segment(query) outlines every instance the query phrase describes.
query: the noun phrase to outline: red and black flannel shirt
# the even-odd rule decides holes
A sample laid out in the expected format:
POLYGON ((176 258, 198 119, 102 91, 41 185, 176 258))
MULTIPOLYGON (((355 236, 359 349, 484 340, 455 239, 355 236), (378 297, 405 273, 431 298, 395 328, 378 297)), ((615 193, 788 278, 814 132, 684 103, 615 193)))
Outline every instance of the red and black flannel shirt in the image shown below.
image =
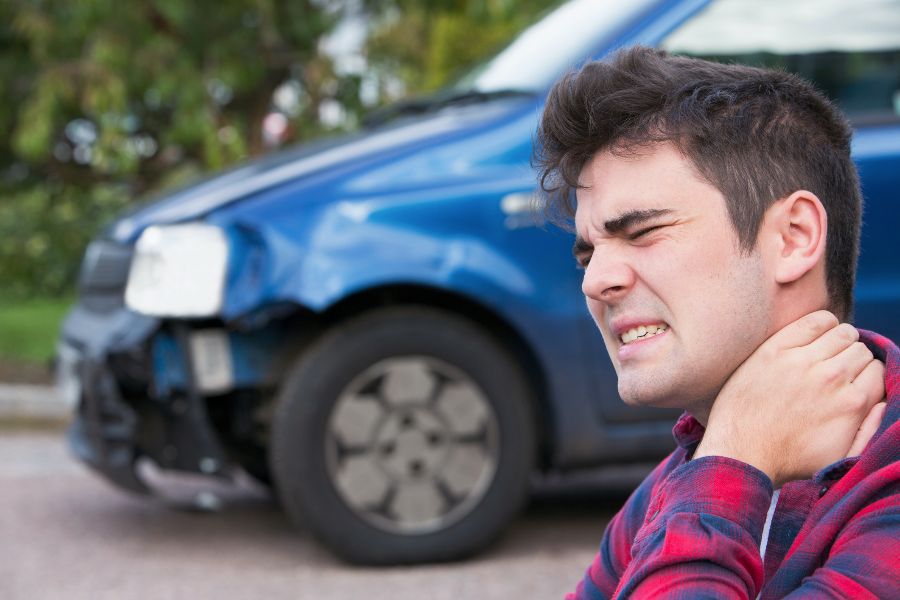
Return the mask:
POLYGON ((900 599, 900 349, 886 338, 861 329, 861 339, 885 365, 887 408, 881 425, 861 456, 836 462, 817 473, 813 479, 784 484, 778 499, 763 563, 760 554, 761 537, 773 492, 771 480, 758 469, 736 460, 717 456, 688 460, 701 439, 705 428, 685 413, 672 430, 679 447, 646 478, 607 527, 599 551, 575 593, 567 596, 567 600, 611 598, 757 598, 861 598, 900 599))

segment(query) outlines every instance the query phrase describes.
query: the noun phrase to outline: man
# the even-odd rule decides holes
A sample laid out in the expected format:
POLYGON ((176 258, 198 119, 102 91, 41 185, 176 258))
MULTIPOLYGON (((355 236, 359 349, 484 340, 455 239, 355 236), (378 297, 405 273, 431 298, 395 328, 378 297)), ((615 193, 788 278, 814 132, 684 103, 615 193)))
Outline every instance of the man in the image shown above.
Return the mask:
POLYGON ((839 111, 807 83, 789 74, 672 56, 639 46, 565 76, 551 91, 539 130, 541 182, 554 201, 574 214, 577 262, 584 268, 583 292, 618 374, 619 395, 629 404, 685 408, 674 430, 678 448, 649 475, 607 527, 598 554, 572 598, 647 597, 779 598, 784 596, 900 598, 900 353, 890 341, 842 322, 850 318, 860 222, 861 194, 850 152, 851 129, 839 111))

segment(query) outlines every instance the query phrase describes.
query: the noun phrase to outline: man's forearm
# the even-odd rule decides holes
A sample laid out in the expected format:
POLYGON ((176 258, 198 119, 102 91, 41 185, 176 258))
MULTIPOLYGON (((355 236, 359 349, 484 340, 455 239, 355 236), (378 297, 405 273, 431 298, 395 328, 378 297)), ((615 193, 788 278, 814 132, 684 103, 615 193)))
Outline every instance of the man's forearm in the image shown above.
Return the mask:
POLYGON ((673 471, 651 500, 645 522, 636 537, 632 550, 632 559, 621 579, 615 597, 656 598, 670 595, 681 597, 754 598, 763 584, 763 569, 758 547, 772 493, 772 483, 765 474, 749 465, 724 457, 707 457, 686 463, 673 471))

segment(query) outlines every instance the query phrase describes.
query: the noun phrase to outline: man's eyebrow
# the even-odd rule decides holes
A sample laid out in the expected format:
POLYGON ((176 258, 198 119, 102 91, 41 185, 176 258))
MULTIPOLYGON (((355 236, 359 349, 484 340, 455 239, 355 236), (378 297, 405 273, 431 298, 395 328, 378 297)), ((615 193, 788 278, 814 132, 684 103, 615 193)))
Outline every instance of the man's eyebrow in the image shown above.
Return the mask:
POLYGON ((608 220, 604 223, 604 228, 608 234, 616 234, 633 227, 636 225, 655 218, 671 214, 673 210, 667 209, 644 209, 642 210, 632 210, 624 213, 614 219, 608 220))
MULTIPOLYGON (((672 214, 672 209, 643 209, 628 211, 613 219, 607 220, 604 224, 604 228, 608 234, 614 235, 649 220, 662 216, 672 214)), ((591 243, 579 235, 575 239, 572 250, 573 255, 577 257, 581 254, 589 253, 593 251, 594 247, 591 243)))

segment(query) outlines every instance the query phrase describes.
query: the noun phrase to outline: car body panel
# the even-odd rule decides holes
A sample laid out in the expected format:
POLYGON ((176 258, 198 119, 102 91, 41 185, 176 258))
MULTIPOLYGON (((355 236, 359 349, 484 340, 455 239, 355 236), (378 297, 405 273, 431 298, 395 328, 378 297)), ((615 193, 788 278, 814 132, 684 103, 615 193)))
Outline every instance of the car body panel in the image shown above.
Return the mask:
POLYGON ((855 323, 860 327, 875 330, 893 340, 900 340, 900 269, 893 258, 900 248, 896 232, 900 226, 900 192, 898 188, 898 174, 900 170, 900 124, 888 126, 865 126, 857 128, 853 143, 853 152, 863 186, 864 204, 860 259, 855 292, 855 323), (896 318, 887 318, 891 314, 896 318))

